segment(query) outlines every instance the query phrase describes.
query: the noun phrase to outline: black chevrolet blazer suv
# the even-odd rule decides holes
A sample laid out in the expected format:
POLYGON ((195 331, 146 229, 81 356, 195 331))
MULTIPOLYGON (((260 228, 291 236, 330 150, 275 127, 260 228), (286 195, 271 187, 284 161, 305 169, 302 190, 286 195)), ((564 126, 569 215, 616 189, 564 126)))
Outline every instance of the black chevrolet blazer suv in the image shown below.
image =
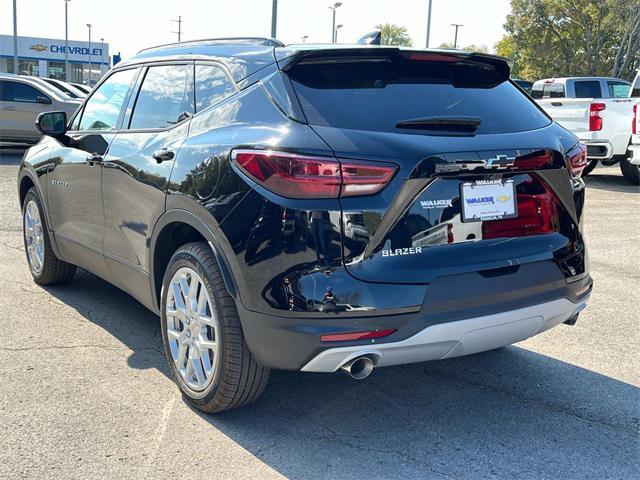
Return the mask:
POLYGON ((147 49, 109 71, 70 119, 62 112, 42 113, 36 124, 45 137, 25 153, 18 178, 28 265, 36 283, 46 285, 71 281, 77 265, 118 286, 160 316, 164 348, 177 385, 191 404, 206 412, 218 412, 251 403, 264 391, 271 368, 319 372, 345 371, 355 378, 365 378, 373 368, 467 355, 516 343, 562 323, 574 324, 593 287, 582 230, 584 149, 575 136, 552 121, 510 78, 509 62, 493 55, 447 50, 421 50, 363 45, 284 45, 274 39, 246 38, 186 42, 147 49))

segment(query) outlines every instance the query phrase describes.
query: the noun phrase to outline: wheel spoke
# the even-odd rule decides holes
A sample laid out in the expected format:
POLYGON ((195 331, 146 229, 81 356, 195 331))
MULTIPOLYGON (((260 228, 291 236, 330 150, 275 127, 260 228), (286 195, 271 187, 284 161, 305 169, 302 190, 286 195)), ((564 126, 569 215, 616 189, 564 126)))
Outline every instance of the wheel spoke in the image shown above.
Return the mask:
POLYGON ((206 381, 206 377, 203 365, 201 360, 202 360, 200 352, 196 348, 194 351, 194 356, 192 362, 193 370, 195 374, 197 380, 199 384, 204 384, 206 381))
POLYGON ((172 281, 171 285, 175 307, 180 313, 186 313, 186 308, 181 292, 181 288, 179 283, 172 281))
POLYGON ((197 345, 198 345, 200 350, 210 350, 215 351, 216 349, 216 342, 208 339, 202 338, 202 336, 198 339, 197 345))
POLYGON ((181 336, 182 332, 168 328, 167 331, 167 335, 170 341, 173 340, 177 340, 180 344, 181 336))

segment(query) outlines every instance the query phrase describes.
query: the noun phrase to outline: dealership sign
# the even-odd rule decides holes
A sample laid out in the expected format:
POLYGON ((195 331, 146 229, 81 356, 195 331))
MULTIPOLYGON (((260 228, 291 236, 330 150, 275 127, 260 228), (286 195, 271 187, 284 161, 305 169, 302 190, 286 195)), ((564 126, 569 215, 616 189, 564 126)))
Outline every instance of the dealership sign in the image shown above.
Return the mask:
MULTIPOLYGON (((30 37, 18 37, 18 56, 25 58, 39 58, 45 60, 64 60, 66 52, 70 61, 75 61, 88 62, 90 55, 93 62, 99 62, 101 58, 108 58, 109 55, 108 44, 96 43, 92 42, 90 46, 88 42, 80 41, 68 41, 68 47, 65 47, 65 40, 30 37)), ((9 57, 13 56, 13 36, 9 35, 0 35, 0 56, 9 57)))

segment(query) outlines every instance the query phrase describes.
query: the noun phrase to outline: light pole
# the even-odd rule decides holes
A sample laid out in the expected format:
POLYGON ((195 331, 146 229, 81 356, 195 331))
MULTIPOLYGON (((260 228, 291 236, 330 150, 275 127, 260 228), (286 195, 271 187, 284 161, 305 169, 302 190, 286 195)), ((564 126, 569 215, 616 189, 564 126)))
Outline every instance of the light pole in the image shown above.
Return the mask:
POLYGON ((457 47, 457 45, 458 31, 459 27, 465 26, 462 24, 450 24, 455 27, 454 47, 455 50, 457 47))
POLYGON ((271 31, 271 38, 276 38, 277 30, 277 16, 278 0, 273 0, 272 5, 271 31))
POLYGON ((429 48, 430 38, 431 15, 432 7, 432 0, 428 0, 428 16, 427 20, 426 41, 426 48, 429 48))
POLYGON ((101 77, 103 73, 104 55, 104 38, 100 38, 101 43, 100 64, 100 71, 101 77))
POLYGON ((13 44, 13 60, 14 64, 13 73, 15 74, 19 74, 18 67, 18 58, 17 35, 17 11, 16 0, 13 0, 13 29, 14 33, 13 44))
POLYGON ((338 25, 337 24, 335 28, 334 41, 335 39, 334 43, 338 43, 338 30, 344 26, 341 24, 338 25))
POLYGON ((89 61, 88 84, 89 86, 91 86, 92 74, 92 64, 91 51, 92 47, 91 42, 91 31, 92 25, 88 23, 86 25, 88 29, 88 35, 89 45, 88 49, 89 61))
POLYGON ((332 10, 332 30, 331 43, 335 43, 336 39, 336 9, 340 7, 342 4, 342 2, 337 2, 333 4, 335 5, 329 7, 330 10, 332 10))
POLYGON ((70 0, 64 0, 65 4, 65 81, 69 81, 69 73, 68 52, 68 4, 70 0))

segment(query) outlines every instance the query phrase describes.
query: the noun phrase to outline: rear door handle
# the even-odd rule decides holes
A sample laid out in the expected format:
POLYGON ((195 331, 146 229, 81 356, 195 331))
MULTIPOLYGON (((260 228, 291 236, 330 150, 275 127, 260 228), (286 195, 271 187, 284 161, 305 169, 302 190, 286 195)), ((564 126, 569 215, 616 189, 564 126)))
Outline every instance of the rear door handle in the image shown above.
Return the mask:
POLYGON ((157 163, 161 163, 164 161, 168 161, 173 159, 176 153, 172 150, 167 148, 163 148, 153 153, 152 156, 157 162, 157 163))
POLYGON ((100 155, 96 153, 92 153, 86 158, 86 162, 90 164, 100 163, 103 161, 103 157, 100 155))

